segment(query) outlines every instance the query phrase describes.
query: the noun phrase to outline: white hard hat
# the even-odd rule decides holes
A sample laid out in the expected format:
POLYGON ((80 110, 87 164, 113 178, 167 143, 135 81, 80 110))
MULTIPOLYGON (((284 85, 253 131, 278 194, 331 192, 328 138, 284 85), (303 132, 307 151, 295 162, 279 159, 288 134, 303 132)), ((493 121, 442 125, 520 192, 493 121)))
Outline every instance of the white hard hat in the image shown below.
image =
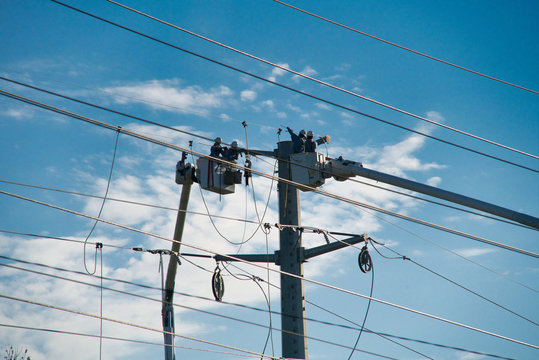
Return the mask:
POLYGON ((313 137, 314 136, 313 132, 309 130, 307 133, 308 138, 309 137, 313 137))
POLYGON ((305 135, 305 130, 302 129, 299 133, 299 135, 305 135))
POLYGON ((237 141, 233 141, 231 144, 232 147, 237 147, 238 145, 237 141))
POLYGON ((222 140, 220 137, 216 137, 214 141, 219 144, 221 144, 222 140))

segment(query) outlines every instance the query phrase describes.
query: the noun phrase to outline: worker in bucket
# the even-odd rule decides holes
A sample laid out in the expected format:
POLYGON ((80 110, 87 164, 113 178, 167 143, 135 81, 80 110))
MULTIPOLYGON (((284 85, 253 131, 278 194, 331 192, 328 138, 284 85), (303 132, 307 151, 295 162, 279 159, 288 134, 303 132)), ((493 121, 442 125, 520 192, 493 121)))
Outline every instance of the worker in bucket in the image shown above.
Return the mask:
POLYGON ((293 130, 289 127, 287 127, 287 129, 291 137, 291 139, 293 143, 293 149, 295 153, 305 152, 305 140, 306 142, 305 134, 305 130, 300 130, 299 135, 295 134, 293 130))
POLYGON ((224 152, 224 157, 227 161, 234 162, 238 159, 238 155, 240 155, 242 151, 238 148, 238 144, 237 141, 233 141, 230 148, 226 149, 225 154, 224 152))
POLYGON ((313 140, 314 135, 312 131, 309 130, 307 133, 307 136, 305 140, 305 152, 315 152, 316 150, 317 143, 313 140))
POLYGON ((211 148, 210 152, 210 156, 215 157, 223 157, 224 155, 224 150, 221 144, 222 141, 220 137, 216 137, 218 138, 215 138, 214 143, 211 148))

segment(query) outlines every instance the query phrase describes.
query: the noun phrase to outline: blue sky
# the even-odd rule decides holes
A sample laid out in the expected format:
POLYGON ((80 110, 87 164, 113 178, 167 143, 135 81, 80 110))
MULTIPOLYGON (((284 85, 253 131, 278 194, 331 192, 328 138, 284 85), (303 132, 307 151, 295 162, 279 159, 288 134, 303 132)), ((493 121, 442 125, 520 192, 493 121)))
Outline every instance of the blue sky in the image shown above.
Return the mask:
MULTIPOLYGON (((539 215, 539 189, 536 172, 472 153, 295 93, 88 17, 53 2, 0 1, 1 76, 210 138, 217 136, 254 149, 273 150, 278 140, 277 129, 287 126, 332 136, 332 143, 321 152, 364 163, 365 167, 436 186, 534 216, 539 215)), ((536 156, 539 152, 539 96, 405 51, 298 12, 270 0, 251 1, 124 1, 125 5, 269 61, 380 102, 536 156)), ((355 234, 369 233, 371 237, 426 267, 528 319, 520 318, 408 261, 384 259, 370 247, 375 273, 372 297, 530 344, 538 345, 538 267, 537 259, 370 211, 313 193, 301 193, 302 225, 355 234)), ((291 4, 387 40, 535 91, 539 88, 537 2, 343 1, 297 1, 291 4)), ((92 216, 98 215, 102 200, 13 184, 17 183, 103 196, 111 168, 117 133, 1 96, 0 100, 1 190, 92 216)), ((458 134, 304 79, 145 18, 105 1, 68 0, 68 4, 207 57, 369 115, 533 169, 539 168, 537 159, 458 134)), ((0 198, 0 263, 100 285, 100 279, 6 259, 11 258, 84 273, 83 244, 45 238, 54 237, 84 240, 94 224, 92 220, 2 194, 0 198)), ((447 346, 443 347, 392 338, 415 352, 370 333, 362 333, 358 349, 397 359, 488 359, 486 355, 458 351, 451 346, 515 359, 537 359, 536 349, 372 301, 365 326, 373 331, 447 346)), ((278 230, 273 228, 268 236, 257 230, 257 211, 267 210, 263 222, 278 223, 278 204, 275 183, 255 176, 252 189, 237 185, 235 194, 221 197, 193 187, 189 210, 200 213, 188 215, 184 242, 220 253, 261 253, 278 250, 278 230), (206 213, 251 221, 216 219, 213 227, 206 213), (226 241, 240 242, 254 232, 253 238, 240 247, 226 241)), ((13 328, 19 326, 100 335, 99 320, 4 298, 0 299, 0 347, 10 344, 29 349, 33 359, 98 359, 99 338, 13 328)), ((355 182, 328 179, 322 190, 504 244, 538 253, 536 231, 420 201, 355 182)), ((121 134, 118 144, 108 197, 172 208, 178 207, 180 187, 174 183, 174 168, 180 153, 121 134)), ((108 246, 170 248, 170 242, 99 222, 88 241, 86 265, 93 270, 94 242, 103 242, 103 275, 160 288, 159 256, 108 246)), ((100 289, 4 266, 0 268, 0 294, 96 315, 100 314, 100 289)), ((269 330, 176 306, 176 333, 262 354, 269 330)), ((210 154, 208 141, 82 105, 2 80, 0 89, 182 147, 193 141, 193 151, 210 154)), ((349 248, 309 260, 304 277, 364 295, 370 294, 372 273, 363 274, 357 266, 357 248, 349 248)), ((173 238, 175 211, 106 200, 101 218, 167 238, 173 238)), ((161 303, 104 290, 102 308, 105 317, 156 329, 161 329, 161 303)), ((307 330, 310 359, 347 359, 359 331, 309 320, 307 330), (316 341, 322 338, 341 346, 316 341)), ((306 300, 361 325, 368 305, 366 299, 307 282, 306 300)), ((247 273, 268 279, 267 270, 242 264, 225 274, 225 301, 268 310, 262 289, 251 280, 242 280, 247 273)), ((176 289, 182 293, 212 299, 210 283, 215 261, 195 258, 196 267, 185 260, 179 269, 176 289)), ((184 295, 176 295, 177 304, 269 326, 268 313, 184 295)), ((102 359, 142 359, 163 357, 162 346, 104 339, 102 359)), ((177 359, 245 358, 205 350, 232 351, 177 337, 177 359)), ((102 335, 162 343, 161 333, 104 321, 102 335)), ((104 286, 160 300, 160 291, 105 280, 104 286)), ((324 322, 358 327, 307 303, 307 317, 324 322)), ((264 353, 280 357, 280 316, 273 314, 273 349, 269 342, 264 353)), ((303 245, 311 248, 326 242, 321 235, 304 234, 303 245)), ((273 160, 255 158, 253 168, 271 174, 273 160)), ((279 289, 269 291, 272 311, 279 311, 279 289)), ((356 352, 352 358, 376 359, 380 356, 356 352)), ((269 282, 279 286, 279 275, 271 272, 269 282)), ((377 247, 385 256, 394 256, 388 249, 377 247)), ((385 185, 358 178, 368 184, 385 185)), ((280 140, 290 139, 284 131, 280 140)))

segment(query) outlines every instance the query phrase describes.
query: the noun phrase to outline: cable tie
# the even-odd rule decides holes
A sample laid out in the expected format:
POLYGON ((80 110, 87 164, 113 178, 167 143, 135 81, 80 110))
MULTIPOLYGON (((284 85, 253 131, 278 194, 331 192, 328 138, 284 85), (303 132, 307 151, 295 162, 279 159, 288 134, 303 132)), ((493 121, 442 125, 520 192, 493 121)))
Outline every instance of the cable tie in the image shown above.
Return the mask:
POLYGON ((102 249, 103 247, 103 243, 99 242, 97 242, 96 245, 96 249, 102 249))
POLYGON ((243 120, 242 125, 245 127, 243 128, 247 127, 247 123, 244 121, 243 120))
POLYGON ((122 127, 121 126, 117 126, 116 129, 117 132, 120 133, 122 129, 122 127))
POLYGON ((144 249, 140 247, 135 247, 133 248, 132 249, 132 250, 141 252, 145 250, 144 249))

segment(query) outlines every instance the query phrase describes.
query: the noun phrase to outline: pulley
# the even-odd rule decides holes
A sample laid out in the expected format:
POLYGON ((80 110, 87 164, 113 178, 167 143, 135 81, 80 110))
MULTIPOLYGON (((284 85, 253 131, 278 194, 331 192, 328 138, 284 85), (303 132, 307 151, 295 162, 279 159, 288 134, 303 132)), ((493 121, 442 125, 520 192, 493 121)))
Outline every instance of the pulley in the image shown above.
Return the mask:
POLYGON ((364 246, 360 252, 359 256, 358 257, 358 263, 361 271, 364 273, 371 271, 372 267, 372 260, 367 248, 367 246, 364 246))
POLYGON ((224 283, 223 278, 218 264, 217 266, 212 277, 212 291, 216 301, 221 301, 224 294, 224 283))

